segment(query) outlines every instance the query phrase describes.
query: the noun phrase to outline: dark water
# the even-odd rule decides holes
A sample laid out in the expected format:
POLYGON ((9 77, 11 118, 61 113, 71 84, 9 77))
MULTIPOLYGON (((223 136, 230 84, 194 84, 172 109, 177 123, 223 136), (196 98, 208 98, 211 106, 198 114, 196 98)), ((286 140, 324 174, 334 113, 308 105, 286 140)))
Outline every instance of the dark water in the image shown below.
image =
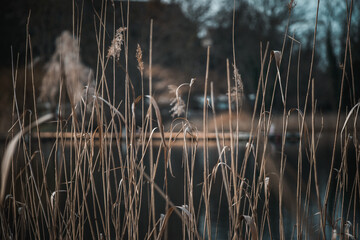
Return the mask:
MULTIPOLYGON (((283 207, 284 227, 286 239, 290 239, 293 235, 296 237, 296 202, 297 198, 296 194, 297 182, 299 144, 297 139, 288 139, 284 152, 286 159, 286 165, 284 173, 283 207)), ((334 211, 335 197, 337 181, 336 170, 332 171, 333 176, 330 189, 330 195, 328 211, 327 215, 335 222, 339 223, 340 218, 345 219, 348 210, 353 211, 353 203, 350 197, 352 187, 355 179, 356 167, 356 158, 354 150, 350 143, 344 156, 345 149, 341 149, 339 143, 336 148, 335 169, 340 169, 341 165, 341 158, 342 154, 346 163, 347 178, 349 186, 344 195, 344 210, 341 209, 342 198, 337 199, 338 204, 334 211)), ((313 238, 321 237, 319 212, 314 177, 314 167, 311 163, 308 143, 304 142, 302 153, 302 208, 304 209, 305 196, 309 181, 310 197, 307 207, 307 215, 302 218, 305 223, 303 228, 308 228, 308 237, 313 238)), ((265 157, 267 162, 265 170, 270 179, 270 197, 269 210, 272 238, 279 239, 279 204, 278 189, 279 173, 281 158, 281 144, 278 138, 274 138, 268 144, 265 157)), ((218 171, 217 177, 212 189, 211 196, 211 211, 212 235, 218 239, 228 239, 228 206, 222 186, 221 171, 218 171)), ((324 198, 331 165, 333 143, 334 145, 333 136, 329 134, 316 135, 319 140, 316 150, 316 164, 320 199, 324 198)), ((169 186, 173 186, 173 191, 169 191, 170 199, 174 199, 175 203, 181 205, 183 196, 179 190, 183 184, 183 178, 181 162, 182 148, 173 149, 174 174, 176 178, 170 178, 169 182, 169 186)), ((203 150, 200 145, 196 154, 195 173, 195 180, 197 187, 195 191, 195 203, 199 198, 201 193, 201 189, 200 185, 202 181, 203 167, 203 150)), ((253 171, 256 161, 252 155, 248 162, 246 176, 250 185, 254 181, 253 176, 253 171)), ((209 148, 209 165, 211 170, 218 160, 219 155, 215 145, 209 148)), ((239 145, 238 159, 240 167, 244 156, 246 143, 242 141, 239 145)), ((205 210, 203 205, 201 206, 199 220, 199 231, 202 232, 203 220, 205 217, 205 210)), ((326 232, 329 239, 331 237, 332 227, 331 228, 332 220, 327 222, 326 232)), ((258 214, 261 216, 262 207, 264 203, 264 195, 260 195, 258 214)), ((176 227, 177 223, 174 221, 172 230, 170 231, 172 236, 176 236, 176 227)), ((264 237, 269 238, 268 232, 265 226, 264 237)), ((360 211, 356 214, 358 222, 360 211)), ((352 217, 346 220, 354 221, 352 217)), ((257 173, 255 180, 259 177, 257 173)), ((227 154, 229 159, 229 151, 227 154)))
MULTIPOLYGON (((292 236, 296 237, 296 196, 298 161, 298 143, 297 139, 288 140, 285 147, 286 165, 284 176, 283 209, 285 236, 289 240, 292 236)), ((266 154, 267 163, 265 171, 270 178, 270 192, 269 213, 272 238, 279 239, 279 209, 278 184, 281 154, 281 143, 277 137, 268 142, 266 154)), ((210 201, 211 211, 212 239, 229 239, 229 226, 228 204, 222 184, 221 172, 219 169, 212 187, 210 201)), ((304 231, 308 232, 308 237, 312 238, 321 236, 317 201, 314 180, 313 168, 311 168, 308 146, 304 146, 302 152, 302 188, 302 202, 305 201, 306 190, 309 179, 311 177, 310 191, 311 195, 309 202, 307 215, 303 217, 304 223, 304 231), (305 229, 307 224, 309 229, 305 229)), ((176 206, 184 206, 184 150, 182 144, 176 144, 171 150, 171 162, 173 177, 167 169, 167 189, 169 198, 176 206)), ((349 207, 352 214, 354 205, 350 197, 356 171, 356 157, 353 147, 348 147, 346 158, 348 181, 349 186, 344 195, 344 209, 337 207, 333 216, 336 186, 336 171, 333 171, 333 179, 330 190, 329 213, 330 219, 347 218, 341 214, 346 213, 349 207)), ((329 135, 322 135, 316 149, 317 172, 319 191, 322 200, 325 194, 327 181, 329 176, 333 145, 333 137, 329 135)), ((203 169, 203 148, 200 143, 195 154, 194 171, 194 202, 199 234, 203 236, 203 230, 205 215, 205 208, 203 203, 199 205, 202 195, 203 169)), ((149 189, 150 185, 148 181, 144 181, 143 189, 141 215, 139 222, 139 236, 142 240, 148 232, 149 189)), ((182 224, 178 215, 174 214, 169 219, 167 232, 169 239, 181 239, 182 233, 182 224)), ((163 150, 161 153, 155 183, 165 191, 164 178, 165 174, 163 150)), ((210 172, 218 161, 219 156, 215 142, 210 142, 208 150, 210 172)), ((156 192, 155 197, 156 219, 160 218, 161 214, 165 214, 166 201, 156 192)), ((253 171, 255 164, 259 164, 251 154, 248 163, 246 177, 251 187, 253 180, 253 171)), ((117 183, 120 179, 120 170, 115 170, 110 176, 111 182, 110 186, 112 195, 116 196, 117 183), (117 181, 114 176, 115 171, 117 175, 117 181)), ((50 161, 48 167, 49 171, 47 173, 48 185, 50 189, 55 189, 54 174, 54 161, 50 161)), ((101 167, 94 174, 98 194, 103 193, 101 167)), ((44 141, 41 146, 46 157, 51 151, 54 158, 53 141, 44 141)), ((334 169, 339 169, 341 165, 341 156, 344 151, 337 145, 334 169)), ((246 142, 240 142, 238 152, 238 162, 240 167, 245 153, 246 142)), ((264 195, 262 194, 259 201, 258 213, 261 217, 264 201, 264 195)), ((327 238, 330 238, 332 229, 330 220, 326 226, 327 238)), ((149 155, 144 160, 145 172, 149 173, 149 155)), ((66 145, 64 155, 69 156, 75 153, 66 145)), ((119 158, 116 146, 112 146, 114 160, 119 158)), ((84 226, 85 236, 91 237, 89 226, 84 226)), ((269 239, 269 233, 265 224, 264 239, 269 239)), ((60 194, 60 202, 64 203, 66 199, 66 194, 60 194)), ((158 147, 154 146, 154 160, 158 153, 158 147)), ((93 199, 89 193, 87 201, 92 204, 93 199)), ((67 164, 67 171, 70 171, 70 164, 67 164)), ((100 210, 89 209, 93 213, 100 210)), ((103 204, 103 199, 99 198, 100 204, 103 204)), ((93 221, 94 217, 90 216, 89 221, 93 221)), ((254 179, 257 180, 259 169, 254 179)), ((226 151, 227 159, 231 157, 226 151)), ((356 216, 358 222, 360 212, 356 216)), ((40 166, 36 165, 39 173, 40 166)), ((354 221, 352 217, 348 220, 354 221)), ((123 144, 122 149, 126 149, 123 144)), ((341 199, 336 200, 341 203, 341 199)), ((190 153, 190 147, 187 152, 190 153)))

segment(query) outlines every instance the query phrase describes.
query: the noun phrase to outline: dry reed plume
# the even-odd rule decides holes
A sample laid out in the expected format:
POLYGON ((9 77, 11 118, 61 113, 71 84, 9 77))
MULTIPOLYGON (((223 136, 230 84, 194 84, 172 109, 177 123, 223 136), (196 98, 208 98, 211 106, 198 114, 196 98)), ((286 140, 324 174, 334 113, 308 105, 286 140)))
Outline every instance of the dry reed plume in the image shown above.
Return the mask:
POLYGON ((44 101, 50 101, 54 106, 57 102, 56 96, 57 98, 60 88, 60 84, 64 83, 70 100, 74 106, 80 102, 83 98, 87 99, 94 94, 94 86, 92 70, 84 65, 81 61, 80 54, 80 50, 77 39, 72 37, 71 33, 65 30, 56 40, 56 49, 50 60, 45 67, 46 71, 42 81, 39 100, 44 101))

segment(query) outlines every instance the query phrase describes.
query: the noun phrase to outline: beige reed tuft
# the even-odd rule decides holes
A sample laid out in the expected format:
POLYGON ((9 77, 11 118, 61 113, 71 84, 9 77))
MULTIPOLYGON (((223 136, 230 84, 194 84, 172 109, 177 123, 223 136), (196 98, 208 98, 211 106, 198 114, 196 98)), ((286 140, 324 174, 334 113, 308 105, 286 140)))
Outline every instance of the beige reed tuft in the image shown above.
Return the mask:
POLYGON ((112 41, 111 46, 109 47, 107 56, 108 58, 112 57, 117 60, 119 60, 121 51, 121 48, 125 38, 124 37, 124 33, 126 30, 126 28, 122 27, 120 27, 116 32, 115 37, 112 41))
POLYGON ((236 85, 231 89, 231 94, 230 92, 231 99, 234 103, 235 102, 237 101, 241 106, 243 99, 244 95, 244 91, 243 82, 238 70, 236 66, 234 64, 233 67, 233 77, 235 81, 236 85))
POLYGON ((142 73, 144 70, 144 63, 142 57, 142 52, 141 48, 139 44, 137 44, 136 54, 136 58, 138 63, 138 70, 142 73))
POLYGON ((80 50, 77 39, 72 36, 69 31, 64 31, 56 40, 56 49, 50 60, 45 67, 46 71, 42 81, 41 92, 39 99, 41 101, 49 101, 53 104, 55 104, 57 95, 59 93, 60 85, 62 81, 65 85, 70 101, 75 105, 83 98, 85 93, 91 95, 94 91, 94 83, 92 70, 81 62, 80 54, 80 50))

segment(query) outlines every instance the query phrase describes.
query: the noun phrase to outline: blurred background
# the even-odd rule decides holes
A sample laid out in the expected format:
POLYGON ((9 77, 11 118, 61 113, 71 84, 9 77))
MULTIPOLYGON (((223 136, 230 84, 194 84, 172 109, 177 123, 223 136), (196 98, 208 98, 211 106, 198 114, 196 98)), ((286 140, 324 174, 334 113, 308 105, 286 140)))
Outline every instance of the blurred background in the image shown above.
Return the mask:
MULTIPOLYGON (((140 77, 135 56, 137 44, 141 45, 145 66, 147 70, 149 55, 149 39, 150 19, 154 19, 153 48, 153 92, 164 114, 169 116, 170 102, 169 85, 178 85, 196 78, 191 97, 190 111, 194 116, 202 107, 207 46, 211 46, 209 81, 213 81, 218 111, 227 110, 226 58, 233 64, 232 31, 234 0, 150 0, 148 1, 130 1, 129 36, 129 74, 137 95, 141 94, 140 77)), ((127 1, 73 0, 14 0, 1 3, 0 21, 2 33, 0 41, 0 74, 2 87, 0 89, 0 132, 3 136, 11 126, 9 119, 13 110, 13 97, 16 92, 20 109, 33 109, 34 102, 32 92, 32 74, 37 97, 39 95, 44 69, 55 50, 55 40, 63 31, 68 30, 80 40, 80 54, 83 64, 94 70, 95 78, 99 78, 98 67, 98 53, 97 32, 99 28, 99 16, 106 7, 106 40, 104 50, 109 47, 117 29, 126 24, 127 1), (13 91, 13 79, 16 74, 16 89, 13 91), (30 37, 27 43, 27 30, 30 37), (31 71, 30 63, 34 65, 31 71)), ((287 0, 235 0, 234 23, 236 64, 243 82, 245 100, 243 106, 244 110, 250 112, 253 106, 261 68, 261 53, 269 42, 269 50, 282 50, 287 23, 289 26, 287 34, 297 40, 292 49, 292 61, 290 66, 287 108, 297 107, 297 81, 299 49, 301 44, 299 71, 299 94, 301 100, 306 95, 313 44, 313 39, 317 6, 317 1, 299 0, 291 3, 287 0)), ((319 17, 313 71, 318 112, 327 113, 336 112, 338 107, 342 71, 344 60, 347 29, 347 19, 351 2, 347 1, 320 1, 319 17)), ((343 102, 343 110, 349 109, 359 99, 360 49, 360 2, 354 1, 352 11, 350 38, 351 42, 346 61, 353 64, 346 64, 343 102)), ((116 71, 115 99, 118 104, 124 97, 124 72, 121 67, 114 70, 109 62, 106 72, 107 81, 112 82, 113 71, 116 71)), ((280 68, 281 75, 286 76, 291 42, 290 38, 286 38, 284 55, 285 59, 280 68)), ((275 94, 274 112, 282 112, 281 94, 275 94)), ((145 69, 145 79, 149 72, 145 69)), ((271 71, 276 74, 274 66, 271 71)), ((304 102, 300 101, 301 109, 304 102)))

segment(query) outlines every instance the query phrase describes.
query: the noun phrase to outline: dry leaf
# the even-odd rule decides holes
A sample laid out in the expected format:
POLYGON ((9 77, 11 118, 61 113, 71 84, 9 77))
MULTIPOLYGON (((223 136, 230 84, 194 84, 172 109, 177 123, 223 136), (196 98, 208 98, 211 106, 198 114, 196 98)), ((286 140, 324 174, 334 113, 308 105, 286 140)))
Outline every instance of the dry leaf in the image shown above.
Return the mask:
POLYGON ((280 63, 282 55, 280 51, 274 50, 272 51, 271 52, 271 57, 274 57, 276 62, 276 65, 279 69, 280 67, 280 63))
POLYGON ((280 64, 282 55, 280 51, 273 50, 272 52, 271 50, 271 57, 274 58, 275 58, 277 70, 277 72, 279 84, 280 89, 281 93, 282 101, 285 107, 285 100, 282 86, 280 72, 280 64))
POLYGON ((23 134, 27 133, 30 129, 36 126, 48 121, 53 118, 54 114, 50 113, 41 117, 33 122, 21 131, 17 133, 14 137, 10 142, 7 147, 4 154, 1 165, 1 181, 0 202, 0 207, 2 204, 3 199, 5 193, 6 183, 13 156, 17 145, 21 138, 23 134))
POLYGON ((147 95, 146 97, 150 99, 150 101, 153 106, 155 110, 156 118, 157 116, 158 125, 160 132, 162 141, 166 148, 168 148, 168 147, 165 140, 164 131, 161 115, 160 110, 155 100, 152 96, 147 95))

